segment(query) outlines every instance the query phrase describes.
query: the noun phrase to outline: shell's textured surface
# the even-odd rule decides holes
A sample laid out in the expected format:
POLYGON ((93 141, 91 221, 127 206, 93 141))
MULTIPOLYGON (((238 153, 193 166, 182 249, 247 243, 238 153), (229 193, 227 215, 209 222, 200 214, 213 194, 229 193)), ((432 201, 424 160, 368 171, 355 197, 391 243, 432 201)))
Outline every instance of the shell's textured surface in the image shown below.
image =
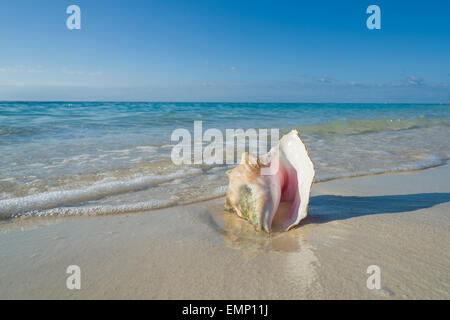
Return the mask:
POLYGON ((238 216, 247 220, 258 230, 269 232, 276 231, 286 231, 298 225, 301 220, 306 217, 312 184, 314 177, 314 166, 307 149, 296 130, 292 130, 291 132, 282 137, 277 146, 272 148, 269 153, 258 158, 253 157, 247 153, 242 154, 241 163, 235 168, 227 172, 229 183, 226 199, 225 208, 230 211, 235 212, 238 216))

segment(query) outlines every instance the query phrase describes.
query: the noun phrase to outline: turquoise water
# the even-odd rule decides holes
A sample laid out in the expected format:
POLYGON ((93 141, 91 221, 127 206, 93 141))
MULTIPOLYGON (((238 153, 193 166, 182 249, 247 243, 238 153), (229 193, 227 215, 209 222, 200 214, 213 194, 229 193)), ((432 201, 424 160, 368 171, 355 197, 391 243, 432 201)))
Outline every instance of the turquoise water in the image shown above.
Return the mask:
POLYGON ((224 172, 229 168, 225 165, 176 166, 172 162, 169 154, 176 143, 169 140, 174 129, 183 128, 193 131, 193 121, 203 120, 203 129, 218 128, 225 134, 225 129, 279 128, 282 133, 294 128, 299 130, 316 166, 316 182, 343 177, 395 171, 422 169, 443 164, 450 156, 450 107, 445 105, 369 104, 188 103, 112 103, 104 102, 88 103, 66 102, 0 102, 0 216, 67 214, 104 214, 147 210, 208 199, 225 194, 227 182, 224 172))

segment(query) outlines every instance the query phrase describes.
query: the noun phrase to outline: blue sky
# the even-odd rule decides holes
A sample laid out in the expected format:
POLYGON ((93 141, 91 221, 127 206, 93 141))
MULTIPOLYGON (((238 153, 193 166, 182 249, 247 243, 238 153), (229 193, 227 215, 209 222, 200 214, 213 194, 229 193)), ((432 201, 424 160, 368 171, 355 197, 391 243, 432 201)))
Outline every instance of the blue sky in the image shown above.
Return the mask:
POLYGON ((207 1, 167 0, 157 1, 81 0, 44 0, 36 1, 16 0, 0 2, 0 38, 2 42, 0 53, 0 100, 109 100, 160 101, 252 101, 309 102, 450 102, 450 0, 414 1, 247 1, 221 0, 207 1), (81 30, 68 30, 66 26, 66 7, 75 3, 81 7, 81 30), (366 26, 366 7, 376 3, 381 9, 381 30, 369 30, 366 26))

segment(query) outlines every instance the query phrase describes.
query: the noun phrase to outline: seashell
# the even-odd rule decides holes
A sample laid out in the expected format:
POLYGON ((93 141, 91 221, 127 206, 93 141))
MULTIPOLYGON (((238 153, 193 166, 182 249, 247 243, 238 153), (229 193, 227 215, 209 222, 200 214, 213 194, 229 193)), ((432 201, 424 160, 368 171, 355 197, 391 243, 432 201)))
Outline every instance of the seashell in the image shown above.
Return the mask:
POLYGON ((240 217, 246 219, 254 226, 256 230, 269 232, 276 231, 286 231, 296 227, 307 214, 311 188, 315 174, 314 167, 306 147, 301 139, 298 130, 294 130, 282 137, 277 146, 273 147, 266 155, 256 158, 246 152, 242 154, 241 164, 227 172, 229 183, 226 198, 225 209, 235 213, 240 217))

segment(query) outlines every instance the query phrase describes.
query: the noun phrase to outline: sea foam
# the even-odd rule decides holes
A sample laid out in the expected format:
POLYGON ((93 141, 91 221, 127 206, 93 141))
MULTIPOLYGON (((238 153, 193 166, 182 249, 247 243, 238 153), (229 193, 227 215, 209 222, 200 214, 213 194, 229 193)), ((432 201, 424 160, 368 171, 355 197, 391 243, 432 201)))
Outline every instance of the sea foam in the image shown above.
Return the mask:
POLYGON ((196 168, 191 168, 187 170, 181 170, 170 174, 141 177, 132 180, 103 183, 97 183, 89 187, 82 189, 66 190, 41 193, 28 196, 2 200, 0 200, 0 217, 12 217, 32 211, 49 209, 61 206, 84 201, 108 195, 127 192, 146 187, 153 184, 158 184, 178 178, 201 174, 203 170, 196 168))

